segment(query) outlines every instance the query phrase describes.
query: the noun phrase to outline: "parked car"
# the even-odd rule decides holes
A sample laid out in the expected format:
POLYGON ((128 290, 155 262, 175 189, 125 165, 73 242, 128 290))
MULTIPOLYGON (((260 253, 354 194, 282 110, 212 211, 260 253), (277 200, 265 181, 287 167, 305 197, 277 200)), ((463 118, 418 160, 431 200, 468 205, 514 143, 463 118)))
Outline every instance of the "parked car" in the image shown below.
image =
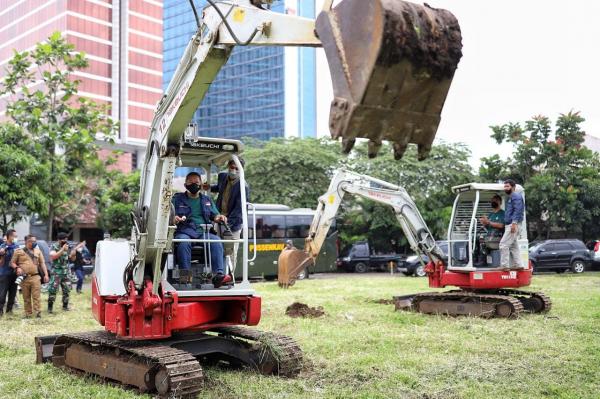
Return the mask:
POLYGON ((374 253, 368 242, 364 241, 359 241, 355 243, 344 247, 336 261, 337 268, 340 269, 351 272, 364 273, 373 269, 380 270, 389 270, 390 261, 396 266, 400 264, 402 260, 401 256, 397 254, 387 254, 379 255, 374 253))
MULTIPOLYGON (((408 257, 405 260, 397 269, 400 272, 408 276, 422 277, 426 276, 424 264, 425 266, 430 260, 427 255, 423 255, 420 257, 416 254, 408 257)), ((441 250, 447 255, 448 253, 448 245, 447 241, 438 241, 437 243, 441 250)))
POLYGON ((539 271, 554 271, 561 273, 570 270, 574 273, 580 273, 584 272, 586 268, 590 267, 592 260, 592 255, 586 246, 582 241, 575 239, 555 239, 540 242, 529 249, 529 257, 534 272, 539 271))
POLYGON ((592 265, 592 269, 595 270, 597 269, 600 270, 600 240, 593 240, 589 242, 588 241, 587 247, 591 254, 593 263, 592 265))

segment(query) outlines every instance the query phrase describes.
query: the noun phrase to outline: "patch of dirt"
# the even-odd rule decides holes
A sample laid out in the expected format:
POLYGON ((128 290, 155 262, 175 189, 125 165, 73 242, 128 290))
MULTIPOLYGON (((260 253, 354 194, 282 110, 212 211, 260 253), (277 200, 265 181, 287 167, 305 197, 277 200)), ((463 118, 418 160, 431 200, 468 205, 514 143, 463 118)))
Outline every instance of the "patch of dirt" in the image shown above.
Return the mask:
POLYGON ((321 306, 317 307, 310 307, 307 305, 299 302, 295 302, 286 308, 286 315, 295 318, 301 317, 304 318, 315 318, 320 317, 326 314, 321 306))

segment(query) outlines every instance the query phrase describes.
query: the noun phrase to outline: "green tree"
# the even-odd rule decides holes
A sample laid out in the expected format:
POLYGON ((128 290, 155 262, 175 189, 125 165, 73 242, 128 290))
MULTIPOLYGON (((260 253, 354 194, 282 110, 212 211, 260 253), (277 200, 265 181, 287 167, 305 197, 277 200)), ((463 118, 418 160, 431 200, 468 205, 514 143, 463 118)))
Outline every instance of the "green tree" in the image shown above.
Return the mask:
POLYGON ((559 115, 553 132, 551 120, 544 116, 536 116, 523 124, 513 123, 492 127, 492 137, 499 143, 511 143, 514 149, 512 156, 504 162, 497 156, 482 159, 481 176, 494 179, 511 177, 524 185, 526 194, 527 214, 530 238, 548 238, 554 229, 561 230, 569 236, 577 236, 584 240, 596 237, 600 232, 598 221, 600 214, 600 161, 597 155, 583 145, 586 133, 580 128, 584 119, 579 113, 571 112, 559 115))
MULTIPOLYGON (((380 156, 374 159, 368 159, 366 142, 357 144, 354 151, 347 157, 341 156, 338 142, 325 139, 293 140, 275 140, 265 143, 250 142, 245 154, 247 179, 251 187, 252 201, 258 203, 279 203, 294 207, 316 208, 318 198, 328 187, 334 170, 341 167, 403 186, 415 200, 420 210, 435 236, 443 239, 448 224, 454 196, 451 190, 451 186, 471 181, 474 175, 468 162, 470 153, 464 145, 442 143, 434 146, 430 158, 421 162, 417 161, 416 148, 410 148, 401 161, 394 161, 390 145, 383 145, 380 156)), ((343 242, 349 242, 369 238, 376 248, 398 250, 407 243, 392 211, 388 206, 359 198, 349 196, 343 201, 338 217, 338 229, 343 242)))
POLYGON ((28 210, 35 209, 46 209, 48 205, 43 186, 50 176, 50 169, 49 164, 35 157, 35 143, 19 127, 12 124, 2 123, 0 127, 0 231, 5 232, 29 214, 28 210))
POLYGON ((137 200, 139 195, 140 181, 140 171, 128 174, 117 171, 113 171, 106 176, 101 186, 101 191, 98 201, 98 207, 100 211, 98 218, 99 226, 116 238, 129 238, 131 233, 132 223, 130 215, 137 200))
MULTIPOLYGON (((472 181, 474 178, 472 169, 468 162, 470 153, 465 144, 450 144, 442 142, 434 145, 429 158, 423 161, 418 161, 416 148, 410 146, 401 161, 394 160, 389 143, 383 146, 378 157, 373 159, 367 159, 367 143, 358 144, 354 154, 345 160, 345 168, 367 175, 404 187, 413 199, 435 238, 444 239, 451 214, 454 197, 450 187, 472 181)), ((343 241, 352 242, 358 239, 369 239, 377 249, 407 250, 407 242, 391 208, 368 200, 357 198, 349 198, 342 205, 340 233, 343 241)))
POLYGON ((108 110, 87 99, 77 96, 79 81, 74 78, 73 71, 88 67, 88 63, 83 53, 75 52, 74 46, 67 43, 58 32, 50 36, 46 42, 39 43, 33 51, 16 52, 8 64, 0 95, 8 96, 6 114, 12 123, 21 127, 29 139, 36 144, 30 154, 50 166, 51 175, 41 185, 47 200, 29 204, 28 210, 48 217, 48 239, 52 237, 53 222, 59 220, 66 224, 73 222, 89 202, 93 194, 88 182, 105 172, 105 163, 99 159, 97 140, 111 140, 118 126, 108 117, 108 110))
POLYGON ((280 203, 293 207, 303 207, 314 208, 318 198, 328 186, 332 173, 338 164, 340 157, 338 143, 323 139, 274 139, 265 143, 257 143, 247 148, 244 157, 246 161, 246 177, 251 188, 251 201, 258 203, 280 203))

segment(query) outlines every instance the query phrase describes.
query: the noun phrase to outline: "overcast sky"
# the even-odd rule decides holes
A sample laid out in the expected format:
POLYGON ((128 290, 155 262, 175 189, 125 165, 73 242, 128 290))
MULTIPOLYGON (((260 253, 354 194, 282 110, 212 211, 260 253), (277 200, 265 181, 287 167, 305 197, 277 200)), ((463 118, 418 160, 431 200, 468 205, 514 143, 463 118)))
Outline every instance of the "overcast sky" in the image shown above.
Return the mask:
MULTIPOLYGON (((543 114, 554 120, 561 113, 579 110, 586 119, 584 128, 588 134, 600 137, 600 2, 579 0, 478 0, 428 0, 430 6, 449 9, 458 18, 463 38, 463 57, 458 66, 445 106, 437 137, 451 142, 462 141, 470 147, 473 154, 473 164, 478 165, 479 158, 498 152, 496 143, 491 139, 489 126, 514 121, 523 121, 534 115, 543 114)), ((503 147, 506 153, 511 147, 503 147)))

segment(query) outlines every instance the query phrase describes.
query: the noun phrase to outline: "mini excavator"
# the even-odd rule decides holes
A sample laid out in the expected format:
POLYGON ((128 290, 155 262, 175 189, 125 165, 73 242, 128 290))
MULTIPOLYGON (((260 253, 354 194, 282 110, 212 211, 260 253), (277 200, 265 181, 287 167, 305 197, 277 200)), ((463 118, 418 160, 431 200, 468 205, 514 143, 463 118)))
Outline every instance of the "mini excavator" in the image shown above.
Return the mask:
MULTIPOLYGON (((242 279, 222 286, 212 285, 208 238, 187 239, 193 243, 191 269, 180 268, 174 256, 174 247, 184 240, 174 238, 173 179, 176 167, 203 167, 209 179, 213 168, 232 159, 238 167, 242 187, 245 183, 243 167, 238 157, 244 149, 240 141, 197 137, 187 133, 189 122, 221 68, 227 61, 235 46, 303 46, 324 48, 332 76, 334 95, 330 115, 330 131, 334 139, 341 139, 343 152, 349 152, 358 137, 369 140, 369 157, 376 156, 383 139, 393 142, 394 156, 400 159, 409 143, 417 144, 420 159, 428 155, 440 121, 440 115, 455 71, 461 56, 461 34, 457 20, 450 12, 398 0, 343 0, 333 8, 333 0, 326 0, 317 20, 269 11, 270 0, 210 0, 199 16, 190 0, 198 27, 185 50, 167 90, 157 106, 143 163, 139 199, 132 214, 133 228, 131 241, 105 240, 97 244, 95 275, 92 280, 92 312, 104 331, 36 337, 37 360, 77 372, 93 375, 163 397, 195 396, 201 391, 203 380, 202 364, 224 364, 249 367, 268 374, 295 376, 301 370, 303 354, 291 337, 244 327, 258 325, 261 315, 261 300, 248 281, 249 252, 247 199, 244 189, 240 193, 243 212, 243 239, 236 240, 222 236, 222 245, 238 244, 241 248, 242 279)), ((228 256, 227 271, 233 277, 235 267, 228 256)))
MULTIPOLYGON (((294 284, 297 274, 314 263, 319 253, 327 232, 333 221, 345 194, 351 194, 387 205, 392 208, 412 250, 421 256, 426 255, 430 261, 425 268, 431 288, 455 286, 461 289, 442 292, 430 292, 394 297, 396 310, 403 309, 431 314, 468 315, 486 317, 515 317, 525 311, 534 313, 550 311, 551 300, 541 292, 522 291, 517 288, 530 285, 532 273, 528 260, 528 245, 525 219, 519 232, 519 244, 523 269, 505 271, 500 268, 497 243, 485 243, 486 230, 479 220, 491 212, 490 200, 495 195, 502 195, 504 186, 500 184, 488 184, 472 183, 451 188, 456 195, 446 242, 447 251, 435 240, 411 197, 404 188, 372 177, 339 169, 332 179, 327 192, 318 199, 318 206, 307 236, 304 249, 285 248, 280 255, 278 262, 278 280, 281 287, 286 288, 294 284)), ((518 185, 516 190, 524 194, 523 188, 518 185)))

